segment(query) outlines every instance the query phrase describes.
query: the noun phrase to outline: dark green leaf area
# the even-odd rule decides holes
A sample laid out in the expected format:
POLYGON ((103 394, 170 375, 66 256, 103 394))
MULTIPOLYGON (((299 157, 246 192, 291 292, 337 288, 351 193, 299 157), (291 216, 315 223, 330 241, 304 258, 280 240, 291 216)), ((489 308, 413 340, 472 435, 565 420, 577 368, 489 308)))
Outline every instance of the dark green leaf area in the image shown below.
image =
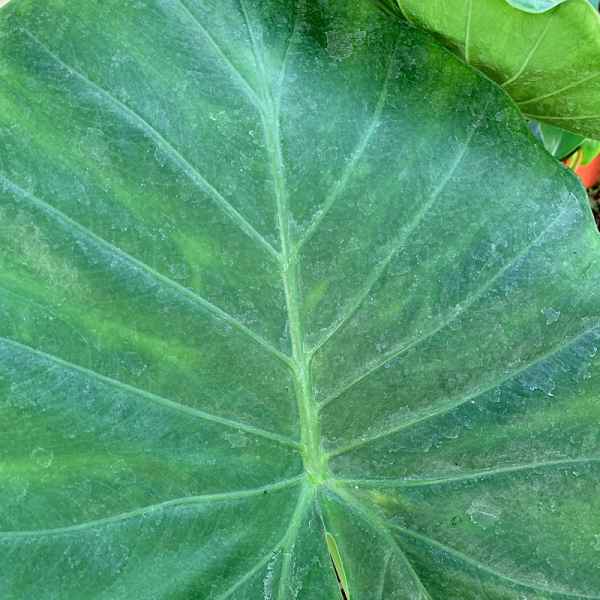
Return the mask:
POLYGON ((395 22, 368 5, 339 2, 168 0, 81 2, 14 0, 0 11, 0 596, 4 600, 339 600, 341 594, 327 547, 336 549, 335 560, 351 600, 557 600, 600 597, 600 462, 599 409, 600 277, 594 264, 599 240, 581 184, 533 139, 515 105, 501 89, 414 28, 395 22))

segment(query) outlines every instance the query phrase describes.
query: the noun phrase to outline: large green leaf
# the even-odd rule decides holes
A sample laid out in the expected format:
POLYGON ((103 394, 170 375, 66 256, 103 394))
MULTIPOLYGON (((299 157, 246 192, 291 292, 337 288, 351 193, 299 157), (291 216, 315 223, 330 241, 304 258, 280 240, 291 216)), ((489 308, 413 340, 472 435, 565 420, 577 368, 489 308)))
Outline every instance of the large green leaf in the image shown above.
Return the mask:
POLYGON ((585 137, 600 138, 600 15, 587 0, 568 0, 544 14, 531 14, 515 8, 503 0, 387 0, 397 3, 408 20, 435 33, 467 62, 481 69, 504 87, 526 115, 580 134, 585 137))
POLYGON ((598 239, 581 185, 536 143, 505 92, 417 32, 370 11, 358 25, 344 16, 345 2, 150 0, 106 0, 99 2, 13 0, 0 15, 0 315, 0 596, 2 600, 139 599, 333 599, 341 597, 328 552, 333 555, 352 600, 475 600, 599 598, 600 584, 600 389, 598 239))

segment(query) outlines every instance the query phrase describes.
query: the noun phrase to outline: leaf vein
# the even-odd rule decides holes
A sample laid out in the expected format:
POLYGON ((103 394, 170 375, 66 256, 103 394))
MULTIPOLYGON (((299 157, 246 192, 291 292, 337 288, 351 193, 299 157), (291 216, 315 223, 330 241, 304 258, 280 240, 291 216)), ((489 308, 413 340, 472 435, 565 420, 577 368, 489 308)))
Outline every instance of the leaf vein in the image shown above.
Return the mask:
POLYGON ((543 362, 600 327, 600 323, 595 322, 593 326, 568 339, 556 347, 529 362, 489 385, 458 399, 443 403, 438 407, 420 416, 403 422, 395 426, 367 437, 356 440, 345 446, 334 450, 328 454, 330 458, 346 453, 375 441, 389 436, 426 421, 448 413, 482 396, 488 392, 514 379, 524 372, 538 364, 543 362))
POLYGON ((70 370, 76 371, 101 382, 134 394, 161 406, 190 415, 194 416, 200 419, 271 440, 290 447, 298 448, 300 444, 289 438, 257 427, 214 415, 206 412, 168 399, 153 393, 112 378, 87 368, 5 337, 0 336, 0 343, 11 346, 19 350, 33 354, 44 360, 70 370))
POLYGON ((335 493, 348 504, 356 510, 388 543, 392 551, 396 553, 400 560, 407 568, 412 577, 415 584, 422 594, 422 600, 432 600, 431 596, 416 572, 412 564, 391 533, 387 524, 378 517, 374 512, 370 510, 361 502, 350 493, 336 486, 332 488, 335 493))
POLYGON ((465 41, 464 56, 466 64, 470 64, 471 37, 473 5, 473 0, 466 0, 467 7, 467 18, 465 30, 465 41))
POLYGON ((167 286, 173 288, 177 293, 201 306, 205 311, 215 317, 224 321, 244 334, 287 365, 290 366, 290 358, 275 348, 271 343, 249 328, 236 318, 193 291, 164 275, 93 232, 58 209, 19 186, 0 174, 0 182, 12 192, 26 200, 35 207, 61 224, 68 230, 77 232, 106 250, 112 255, 121 258, 138 270, 167 286))
POLYGON ((393 259, 425 217, 439 196, 446 187, 464 159, 478 125, 476 122, 469 133, 461 150, 457 155, 447 174, 434 190, 429 199, 416 213, 407 226, 403 228, 392 242, 390 250, 383 260, 375 267, 367 277, 365 284, 350 303, 346 312, 315 345, 309 354, 313 355, 324 347, 327 342, 347 323, 362 305, 393 259))
POLYGON ((215 52, 238 81, 241 83, 244 90, 249 99, 259 112, 263 110, 262 104, 256 92, 247 79, 234 64, 207 29, 203 25, 183 0, 176 0, 188 17, 195 25, 208 42, 215 52))
POLYGON ((600 72, 595 72, 589 75, 558 89, 536 97, 521 101, 516 102, 520 106, 532 103, 537 102, 553 97, 571 89, 577 87, 582 84, 587 83, 599 77, 600 77, 600 72))
POLYGON ((395 524, 389 524, 390 527, 408 536, 432 546, 445 553, 455 557, 462 561, 479 570, 504 580, 514 585, 553 594, 560 594, 568 597, 592 600, 600 600, 600 596, 595 596, 557 589, 535 583, 518 580, 500 572, 455 549, 448 546, 430 537, 408 528, 403 527, 395 524))
POLYGON ((72 75, 96 91, 113 105, 127 119, 133 123, 149 137, 189 178, 200 189, 207 193, 213 202, 238 228, 279 262, 280 258, 279 254, 273 247, 225 198, 188 160, 184 158, 176 148, 157 130, 139 114, 117 98, 109 91, 98 85, 87 76, 65 62, 28 30, 24 26, 21 30, 58 64, 72 75))
POLYGON ((287 488, 297 484, 304 479, 304 475, 300 475, 293 478, 282 480, 256 488, 186 497, 169 500, 109 517, 86 522, 64 527, 25 531, 0 531, 0 539, 6 539, 47 536, 69 534, 129 520, 164 510, 171 507, 188 506, 248 498, 287 488))
POLYGON ((435 327, 425 334, 407 342, 402 342, 387 352, 362 373, 330 396, 321 403, 321 409, 339 398, 347 391, 394 359, 412 349, 431 338, 451 324, 487 292, 492 287, 494 283, 521 260, 526 257, 534 246, 559 222, 567 211, 566 207, 528 244, 472 294, 466 297, 451 314, 449 318, 444 319, 435 327))
POLYGON ((337 478, 336 481, 344 484, 362 487, 403 488, 421 487, 450 484, 456 482, 484 479, 500 475, 547 468, 565 466, 571 466, 580 464, 584 465, 600 463, 600 457, 582 457, 584 458, 560 459, 549 461, 544 461, 490 468, 478 471, 427 479, 355 479, 337 478))
POLYGON ((397 40, 390 55, 387 69, 373 114, 367 127, 357 144, 341 176, 332 187, 316 217, 310 224, 305 233, 293 250, 291 260, 297 257, 302 248, 311 238, 345 189, 353 173, 354 167, 362 157, 368 146, 372 137, 381 124, 381 115, 386 103, 397 44, 397 40))
MULTIPOLYGON (((312 498, 309 487, 305 486, 300 495, 289 525, 284 535, 278 543, 267 553, 248 571, 236 582, 227 590, 223 594, 219 596, 217 600, 225 600, 228 598, 254 575, 272 559, 274 555, 292 539, 297 535, 303 518, 307 509, 309 502, 312 498)), ((280 594, 278 598, 286 598, 280 594)), ((280 579, 280 591, 281 587, 282 578, 280 579)), ((283 571, 279 577, 283 578, 283 571)), ((285 566, 285 556, 284 563, 282 570, 285 566)))
POLYGON ((580 115, 571 115, 559 116, 555 115, 533 114, 525 112, 523 113, 526 117, 543 121, 570 121, 592 119, 596 119, 600 118, 600 114, 580 115))
POLYGON ((526 56, 524 61, 520 67, 513 76, 506 80, 500 85, 504 88, 515 83, 522 75, 528 67, 537 51, 548 33, 553 18, 557 13, 553 10, 549 15, 545 26, 526 56))

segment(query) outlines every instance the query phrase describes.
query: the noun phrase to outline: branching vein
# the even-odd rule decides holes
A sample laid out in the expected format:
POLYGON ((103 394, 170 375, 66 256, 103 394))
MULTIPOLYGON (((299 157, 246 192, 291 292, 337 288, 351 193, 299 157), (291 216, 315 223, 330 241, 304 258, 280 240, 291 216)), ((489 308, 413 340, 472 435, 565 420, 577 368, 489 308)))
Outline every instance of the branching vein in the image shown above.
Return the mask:
POLYGON ((417 600, 432 600, 431 596, 414 569, 411 563, 394 538, 385 522, 345 489, 336 486, 332 488, 336 494, 340 496, 343 500, 357 511, 379 534, 387 543, 410 574, 416 587, 420 591, 420 596, 417 600))
POLYGON ((450 325, 489 291, 498 280, 527 256, 530 252, 556 224, 560 222, 564 215, 568 210, 567 206, 528 244, 504 265, 497 272, 470 295, 465 298, 449 315, 427 333, 412 340, 403 341, 374 361, 360 374, 339 389, 321 403, 321 409, 341 397, 345 393, 359 383, 398 357, 433 337, 450 325))
POLYGON ((176 0, 182 8, 184 12, 200 32, 234 77, 241 85, 242 88, 253 105, 261 112, 264 107, 256 92, 247 79, 233 63, 215 39, 194 14, 183 0, 176 0))
POLYGON ((160 273, 148 265, 135 258, 85 227, 45 201, 30 193, 0 174, 0 184, 60 224, 68 231, 82 236, 89 241, 101 247, 111 255, 123 260, 135 269, 172 289, 182 297, 198 305, 212 316, 227 323, 250 338, 271 354, 290 367, 290 358, 275 348, 272 344, 250 329, 240 321, 220 308, 186 287, 160 273))
POLYGON ((0 532, 0 539, 34 537, 71 534, 133 519, 139 517, 145 517, 151 514, 163 511, 169 508, 188 506, 242 499, 261 495, 296 485, 303 480, 304 474, 296 477, 280 481, 257 488, 179 498, 148 506, 105 518, 65 527, 25 531, 12 531, 0 532))
POLYGON ((280 260, 279 254, 265 239, 224 197, 194 166, 177 151, 172 144, 140 115, 105 89, 101 87, 85 75, 66 63, 39 40, 36 36, 23 27, 22 31, 50 57, 65 70, 101 95, 105 99, 130 122, 134 124, 148 136, 165 154, 176 165, 204 192, 208 195, 216 206, 251 239, 278 261, 280 260))
POLYGON ((317 215, 308 227, 305 233, 294 249, 292 260, 296 257, 303 247, 315 233, 322 222, 346 188, 348 183, 352 176, 356 165, 362 157, 371 140, 381 123, 381 115, 387 99, 389 84, 393 68, 397 42, 391 53, 386 73, 374 111, 369 124, 357 144, 342 174, 333 185, 317 215))
POLYGON ((334 450, 328 456, 333 457, 346 453, 424 422, 455 410, 468 402, 473 401, 492 390, 505 384, 536 365, 542 363, 600 327, 600 323, 595 322, 593 326, 562 342, 551 350, 516 369, 507 375, 502 377, 486 386, 456 399, 451 399, 435 407, 430 411, 414 418, 402 422, 393 427, 356 440, 347 445, 334 450))
POLYGON ((556 89, 552 91, 527 100, 519 101, 516 103, 521 107, 524 105, 540 101, 559 95, 564 92, 572 89, 589 82, 599 77, 600 77, 600 72, 597 71, 579 80, 566 85, 561 88, 556 89))
POLYGON ((369 488, 403 488, 424 487, 451 484, 456 482, 475 481, 509 474, 539 470, 555 467, 565 467, 600 463, 600 457, 584 457, 580 458, 569 458, 495 467, 478 471, 472 471, 463 473, 451 474, 441 477, 435 477, 427 479, 353 479, 339 478, 335 481, 346 485, 369 488))
POLYGON ((520 68, 508 79, 501 84, 501 87, 507 87, 510 85, 515 83, 523 74, 531 62, 533 58, 546 36, 551 26, 553 17, 557 14, 555 10, 548 15, 546 24, 525 58, 520 68))
POLYGON ((450 555, 476 569, 503 580, 513 585, 531 589, 551 594, 559 594, 563 596, 588 600, 600 600, 600 596, 596 595, 591 595, 554 588, 546 585, 513 578, 496 570, 457 550, 443 544, 434 539, 410 529, 399 526, 391 523, 389 527, 405 535, 431 546, 444 553, 450 555))
POLYGON ((29 353, 36 356, 44 361, 57 365, 65 369, 78 372, 87 377, 142 398, 152 403, 199 418, 203 420, 248 433, 252 435, 272 440, 287 446, 298 448, 298 442, 276 433, 270 432, 257 427, 214 415, 186 405, 176 402, 109 377, 94 371, 10 339, 0 336, 0 345, 10 346, 15 349, 29 353))
MULTIPOLYGON (((276 554, 291 545, 292 545, 297 536, 308 507, 312 498, 312 493, 309 487, 305 486, 301 492, 295 509, 286 532, 279 542, 268 552, 248 571, 221 595, 216 600, 225 600, 230 597, 244 584, 248 581, 266 565, 276 554)), ((287 577, 289 570, 289 558, 286 560, 285 549, 280 578, 279 593, 278 598, 286 598, 281 593, 285 588, 286 581, 283 576, 287 577)))
POLYGON ((465 158, 466 154, 478 125, 477 122, 470 131, 461 149, 457 154, 450 168, 432 193, 430 197, 415 214, 409 223, 399 233, 389 246, 389 252, 365 279, 365 284, 348 304, 345 314, 333 325, 311 351, 312 355, 320 350, 356 313, 363 304, 376 284, 381 278, 396 255, 403 248, 413 232, 417 229, 450 181, 465 158))

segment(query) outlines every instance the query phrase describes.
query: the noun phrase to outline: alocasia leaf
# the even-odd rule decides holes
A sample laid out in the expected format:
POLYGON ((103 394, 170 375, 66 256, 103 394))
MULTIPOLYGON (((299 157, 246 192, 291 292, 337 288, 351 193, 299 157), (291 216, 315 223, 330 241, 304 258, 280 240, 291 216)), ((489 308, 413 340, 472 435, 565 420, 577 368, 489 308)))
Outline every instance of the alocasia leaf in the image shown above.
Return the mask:
POLYGON ((0 597, 4 600, 154 599, 317 600, 341 598, 330 555, 352 600, 475 600, 600 598, 600 392, 598 238, 581 184, 535 141, 506 93, 420 33, 367 8, 359 23, 345 16, 347 2, 150 0, 87 2, 14 0, 0 13, 0 543, 0 597))
POLYGON ((600 112, 599 108, 600 84, 600 16, 587 0, 570 0, 543 14, 530 14, 514 8, 503 0, 389 0, 397 2, 406 18, 417 25, 433 32, 452 48, 467 62, 481 69, 505 88, 526 115, 591 138, 600 138, 600 112))

